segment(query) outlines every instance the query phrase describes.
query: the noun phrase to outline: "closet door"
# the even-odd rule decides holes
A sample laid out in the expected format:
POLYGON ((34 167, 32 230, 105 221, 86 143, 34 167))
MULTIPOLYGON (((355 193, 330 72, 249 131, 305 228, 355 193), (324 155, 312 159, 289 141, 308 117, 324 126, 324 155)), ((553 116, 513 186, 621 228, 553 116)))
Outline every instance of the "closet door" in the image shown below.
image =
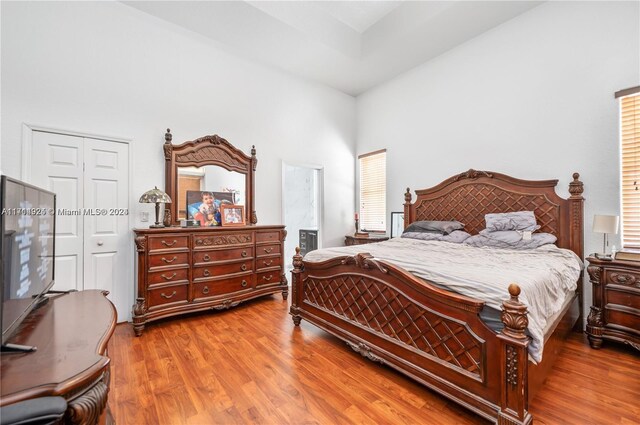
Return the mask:
MULTIPOLYGON (((79 137, 44 132, 34 131, 32 139, 31 172, 31 179, 27 179, 28 182, 56 193, 57 210, 77 211, 84 206, 83 145, 83 139, 79 137)), ((83 289, 83 274, 84 216, 70 214, 64 215, 60 214, 56 217, 55 276, 55 290, 83 289)))
POLYGON ((109 298, 117 307, 119 320, 127 320, 133 300, 133 278, 131 270, 131 252, 128 234, 129 161, 128 144, 84 137, 38 131, 32 131, 30 175, 28 182, 55 192, 57 196, 55 281, 54 290, 78 289, 102 289, 110 291, 109 298))

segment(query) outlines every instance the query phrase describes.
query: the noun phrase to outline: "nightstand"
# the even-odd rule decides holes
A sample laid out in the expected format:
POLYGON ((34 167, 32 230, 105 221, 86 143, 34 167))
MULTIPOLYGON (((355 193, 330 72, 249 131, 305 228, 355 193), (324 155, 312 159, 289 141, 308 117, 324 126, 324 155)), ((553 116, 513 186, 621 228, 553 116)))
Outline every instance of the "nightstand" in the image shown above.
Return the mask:
POLYGON ((593 289, 593 301, 587 321, 586 333, 592 348, 600 348, 604 339, 625 343, 640 350, 640 262, 616 260, 604 260, 591 256, 586 260, 590 263, 587 269, 593 289))
POLYGON ((347 246, 356 245, 360 245, 378 242, 385 241, 389 239, 389 238, 385 236, 381 237, 377 237, 368 235, 364 236, 358 235, 359 236, 351 235, 347 235, 345 238, 345 245, 347 246))

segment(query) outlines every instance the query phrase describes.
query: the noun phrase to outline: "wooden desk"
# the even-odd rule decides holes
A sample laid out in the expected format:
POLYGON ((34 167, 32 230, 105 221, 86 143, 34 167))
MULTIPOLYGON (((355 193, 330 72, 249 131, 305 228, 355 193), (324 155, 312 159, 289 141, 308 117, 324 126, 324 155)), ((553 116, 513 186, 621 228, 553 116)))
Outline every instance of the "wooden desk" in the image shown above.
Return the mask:
POLYGON ((107 344, 115 328, 117 314, 113 305, 106 297, 107 291, 89 290, 52 297, 47 304, 31 312, 8 343, 36 346, 38 351, 26 353, 2 353, 0 360, 0 373, 2 377, 0 388, 0 406, 42 396, 59 395, 67 399, 68 407, 65 417, 65 423, 78 424, 107 423, 107 400, 109 388, 109 368, 110 360, 107 356, 107 344))

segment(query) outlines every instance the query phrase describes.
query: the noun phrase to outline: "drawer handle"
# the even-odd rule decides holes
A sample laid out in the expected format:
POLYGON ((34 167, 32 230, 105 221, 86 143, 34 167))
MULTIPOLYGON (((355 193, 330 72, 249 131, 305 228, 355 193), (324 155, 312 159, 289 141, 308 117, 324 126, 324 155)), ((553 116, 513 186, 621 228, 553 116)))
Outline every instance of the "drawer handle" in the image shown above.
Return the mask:
POLYGON ((162 244, 168 247, 170 247, 174 246, 177 242, 177 240, 173 240, 173 242, 169 243, 164 240, 162 240, 162 244))
POLYGON ((269 253, 271 253, 273 249, 274 248, 264 248, 264 252, 269 253))
POLYGON ((202 289, 202 293, 204 294, 208 294, 209 293, 209 289, 208 286, 206 286, 202 289))
POLYGON ((246 264, 242 264, 241 266, 241 270, 244 271, 248 270, 247 269, 247 268, 246 264))
POLYGON ((163 274, 160 276, 162 277, 166 280, 172 280, 175 276, 176 278, 177 273, 174 272, 171 276, 166 276, 163 274))
POLYGON ((246 280, 242 280, 241 285, 242 287, 246 287, 248 283, 247 282, 246 280))
POLYGON ((247 255, 248 255, 246 250, 244 250, 243 252, 242 250, 241 257, 247 257, 247 255))
POLYGON ((162 257, 162 260, 166 263, 171 263, 177 259, 177 256, 175 256, 170 260, 165 259, 167 258, 162 257))
POLYGON ((161 296, 166 299, 169 299, 176 295, 177 292, 175 290, 169 295, 167 295, 163 293, 161 293, 161 296))
POLYGON ((208 261, 212 258, 207 254, 205 254, 203 258, 204 261, 208 261))
POLYGON ((203 273, 204 276, 210 276, 210 273, 208 269, 205 269, 203 273))
POLYGON ((270 266, 273 262, 273 260, 269 260, 269 261, 264 260, 263 263, 266 266, 270 266))
POLYGON ((268 275, 270 276, 263 276, 263 280, 268 281, 270 281, 272 279, 273 275, 268 275))

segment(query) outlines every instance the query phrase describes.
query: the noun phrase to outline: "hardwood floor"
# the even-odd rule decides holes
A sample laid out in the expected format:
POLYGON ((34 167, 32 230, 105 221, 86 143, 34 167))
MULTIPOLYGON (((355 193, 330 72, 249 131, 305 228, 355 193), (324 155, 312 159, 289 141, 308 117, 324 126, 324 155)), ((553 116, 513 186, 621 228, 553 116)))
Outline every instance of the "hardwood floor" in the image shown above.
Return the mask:
MULTIPOLYGON (((336 423, 401 424, 487 424, 484 420, 390 369, 364 359, 339 340, 303 321, 300 329, 295 329, 288 313, 288 304, 279 296, 270 296, 227 311, 201 314, 158 322, 147 327, 141 337, 135 338, 131 324, 119 324, 110 343, 111 377, 110 408, 118 424, 218 424, 244 423, 277 424, 332 424, 336 423)), ((536 424, 638 424, 640 415, 640 352, 607 342, 602 350, 592 350, 582 335, 573 334, 546 383, 530 407, 536 424)))

